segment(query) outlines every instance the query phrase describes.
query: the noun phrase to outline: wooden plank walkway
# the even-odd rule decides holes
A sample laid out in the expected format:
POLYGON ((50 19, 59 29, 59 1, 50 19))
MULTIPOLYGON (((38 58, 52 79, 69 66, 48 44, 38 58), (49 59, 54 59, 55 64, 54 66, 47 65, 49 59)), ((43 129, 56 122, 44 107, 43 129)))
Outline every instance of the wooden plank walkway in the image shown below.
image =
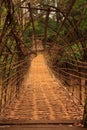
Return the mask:
POLYGON ((39 53, 32 61, 31 66, 27 73, 27 76, 25 77, 25 81, 23 90, 20 95, 19 99, 14 102, 13 103, 7 113, 3 114, 3 118, 10 120, 16 119, 19 120, 41 120, 63 120, 71 120, 75 119, 80 120, 82 119, 82 111, 80 111, 76 104, 75 105, 73 101, 70 97, 63 88, 64 87, 61 87, 55 77, 51 75, 47 65, 46 64, 45 59, 43 54, 39 53))

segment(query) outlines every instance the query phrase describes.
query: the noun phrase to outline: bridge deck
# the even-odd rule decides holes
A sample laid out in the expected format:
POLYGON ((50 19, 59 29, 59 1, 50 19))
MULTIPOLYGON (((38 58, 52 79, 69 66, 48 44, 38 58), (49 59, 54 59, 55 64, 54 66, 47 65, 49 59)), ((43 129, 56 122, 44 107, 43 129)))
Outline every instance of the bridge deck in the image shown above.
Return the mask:
POLYGON ((27 75, 25 79, 24 87, 20 95, 19 99, 12 103, 10 110, 7 111, 7 113, 3 114, 3 118, 10 120, 16 119, 19 120, 34 120, 38 121, 45 120, 52 120, 50 121, 57 120, 66 120, 81 119, 82 117, 82 113, 77 106, 73 101, 72 99, 66 92, 60 84, 60 82, 58 81, 56 81, 56 79, 50 72, 44 58, 44 55, 39 53, 32 61, 31 66, 27 73, 27 75))

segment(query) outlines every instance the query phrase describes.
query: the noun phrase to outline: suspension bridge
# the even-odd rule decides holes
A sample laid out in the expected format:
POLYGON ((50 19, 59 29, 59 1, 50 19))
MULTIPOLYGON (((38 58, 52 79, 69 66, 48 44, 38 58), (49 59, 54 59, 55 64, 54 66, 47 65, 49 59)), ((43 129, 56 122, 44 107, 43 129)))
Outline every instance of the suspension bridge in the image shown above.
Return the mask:
MULTIPOLYGON (((60 124, 64 125, 66 124, 71 127, 74 126, 79 126, 82 130, 82 126, 87 127, 87 0, 80 1, 74 0, 69 1, 59 0, 22 0, 15 0, 5 1, 1 0, 0 3, 0 66, 0 125, 4 130, 4 125, 27 125, 32 124, 55 125, 60 124)), ((63 129, 67 129, 65 126, 63 129)))
POLYGON ((26 121, 31 121, 29 120, 36 121, 41 121, 39 120, 46 121, 62 121, 66 120, 67 121, 71 120, 73 121, 78 120, 78 121, 82 120, 83 114, 83 107, 78 100, 73 97, 70 93, 64 86, 61 82, 60 79, 56 78, 51 70, 48 66, 46 62, 42 45, 39 40, 37 51, 37 55, 33 58, 29 69, 28 69, 26 74, 21 88, 22 88, 21 93, 20 91, 19 98, 17 99, 12 101, 11 106, 7 106, 6 111, 3 111, 1 115, 1 117, 2 121, 7 120, 8 122, 8 120, 12 121, 13 120, 26 121))

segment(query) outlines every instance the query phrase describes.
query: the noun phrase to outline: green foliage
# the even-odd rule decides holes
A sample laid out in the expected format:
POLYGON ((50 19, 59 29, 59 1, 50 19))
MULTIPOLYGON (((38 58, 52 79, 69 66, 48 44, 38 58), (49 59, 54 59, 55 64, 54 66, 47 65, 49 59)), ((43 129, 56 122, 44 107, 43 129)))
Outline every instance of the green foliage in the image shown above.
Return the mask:
POLYGON ((32 45, 32 42, 29 37, 29 33, 27 32, 25 32, 23 38, 24 41, 26 45, 30 47, 31 49, 32 45))
POLYGON ((44 34, 44 28, 43 24, 40 23, 42 22, 35 21, 35 31, 36 35, 44 34))
POLYGON ((32 45, 32 36, 33 32, 32 27, 27 25, 27 26, 24 32, 23 33, 23 39, 26 45, 28 45, 31 49, 32 45), (31 36, 31 40, 30 38, 31 36))
POLYGON ((85 30, 87 29, 87 7, 84 12, 84 16, 82 21, 80 25, 80 29, 84 31, 85 30))
POLYGON ((75 4, 71 13, 71 16, 77 21, 79 21, 81 18, 82 20, 80 23, 79 30, 80 28, 83 32, 86 28, 87 30, 87 7, 86 3, 87 5, 87 0, 77 0, 75 4))
MULTIPOLYGON (((77 59, 80 60, 82 60, 82 57, 80 51, 79 52, 77 44, 74 44, 72 47, 73 50, 77 59)), ((80 48, 81 49, 82 49, 81 45, 80 48)))
POLYGON ((87 2, 87 0, 77 0, 74 6, 75 9, 77 9, 87 2))
POLYGON ((0 32, 1 32, 3 28, 1 24, 0 27, 0 32))

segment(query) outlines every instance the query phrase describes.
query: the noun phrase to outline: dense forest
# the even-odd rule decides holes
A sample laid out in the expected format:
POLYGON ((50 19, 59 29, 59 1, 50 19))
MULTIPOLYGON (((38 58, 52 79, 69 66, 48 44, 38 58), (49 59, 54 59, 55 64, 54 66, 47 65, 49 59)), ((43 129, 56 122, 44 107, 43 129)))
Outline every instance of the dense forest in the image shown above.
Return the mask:
POLYGON ((87 120, 87 64, 87 0, 32 0, 9 0, 11 1, 5 0, 0 0, 0 111, 2 112, 7 105, 10 104, 14 97, 18 97, 23 81, 25 75, 30 65, 31 61, 31 57, 34 53, 35 56, 37 52, 37 39, 41 40, 43 44, 45 57, 49 66, 52 70, 56 76, 60 77, 61 82, 65 85, 68 90, 78 98, 80 104, 85 105, 83 120, 84 124, 86 124, 87 120), (35 49, 32 51, 32 47, 35 43, 35 49))

